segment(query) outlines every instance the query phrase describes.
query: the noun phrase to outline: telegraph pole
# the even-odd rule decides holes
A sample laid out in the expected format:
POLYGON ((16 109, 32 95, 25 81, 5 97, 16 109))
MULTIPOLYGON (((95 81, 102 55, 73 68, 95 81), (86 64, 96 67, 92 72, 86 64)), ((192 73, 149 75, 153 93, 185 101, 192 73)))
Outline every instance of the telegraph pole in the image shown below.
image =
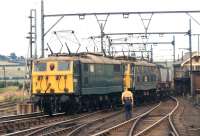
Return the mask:
POLYGON ((41 2, 41 56, 43 59, 44 55, 44 4, 43 0, 41 2))
POLYGON ((194 98, 193 81, 193 77, 192 74, 193 76, 192 70, 193 72, 192 65, 192 44, 191 29, 191 18, 189 21, 189 29, 188 33, 189 39, 189 47, 190 61, 190 90, 192 98, 194 98))

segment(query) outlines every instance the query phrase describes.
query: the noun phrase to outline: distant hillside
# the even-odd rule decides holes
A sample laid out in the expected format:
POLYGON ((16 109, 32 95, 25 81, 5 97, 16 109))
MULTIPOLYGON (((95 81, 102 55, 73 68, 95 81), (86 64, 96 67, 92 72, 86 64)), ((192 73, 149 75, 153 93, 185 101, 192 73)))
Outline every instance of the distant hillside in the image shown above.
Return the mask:
POLYGON ((0 60, 2 64, 2 61, 6 61, 7 64, 7 62, 12 63, 16 63, 21 65, 25 64, 25 58, 22 56, 16 56, 15 53, 10 53, 10 55, 9 56, 1 55, 0 53, 0 60))
POLYGON ((0 60, 4 61, 8 61, 10 59, 6 56, 2 55, 0 55, 0 60))

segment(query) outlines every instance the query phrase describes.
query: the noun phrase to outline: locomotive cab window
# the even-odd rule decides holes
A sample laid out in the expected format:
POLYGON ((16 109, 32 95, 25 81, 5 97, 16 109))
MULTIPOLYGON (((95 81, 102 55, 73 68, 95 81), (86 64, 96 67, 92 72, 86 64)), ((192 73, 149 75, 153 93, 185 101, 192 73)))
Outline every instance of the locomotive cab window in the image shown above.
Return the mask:
POLYGON ((35 63, 34 66, 34 71, 46 71, 47 67, 47 64, 45 63, 35 63))
POLYGON ((114 72, 120 72, 120 65, 119 64, 115 64, 114 67, 114 72))
POLYGON ((70 68, 70 62, 62 61, 64 62, 58 62, 58 70, 60 71, 69 70, 70 68))

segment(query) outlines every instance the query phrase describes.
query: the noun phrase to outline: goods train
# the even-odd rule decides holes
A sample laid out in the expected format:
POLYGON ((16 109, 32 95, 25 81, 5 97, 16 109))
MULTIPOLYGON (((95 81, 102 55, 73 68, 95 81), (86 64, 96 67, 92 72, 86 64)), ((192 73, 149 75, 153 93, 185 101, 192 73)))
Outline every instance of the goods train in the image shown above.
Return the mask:
POLYGON ((41 109, 49 114, 57 112, 61 112, 72 113, 82 111, 87 111, 117 106, 117 105, 121 104, 120 98, 121 94, 124 89, 128 89, 132 91, 134 95, 135 99, 135 104, 139 104, 146 100, 155 100, 159 96, 165 92, 162 88, 168 88, 169 86, 163 86, 163 82, 161 82, 161 68, 154 64, 143 61, 138 61, 131 58, 127 59, 120 57, 107 57, 100 54, 88 53, 81 53, 73 55, 58 54, 52 55, 46 58, 41 58, 33 61, 32 80, 32 94, 33 102, 40 106, 41 109))

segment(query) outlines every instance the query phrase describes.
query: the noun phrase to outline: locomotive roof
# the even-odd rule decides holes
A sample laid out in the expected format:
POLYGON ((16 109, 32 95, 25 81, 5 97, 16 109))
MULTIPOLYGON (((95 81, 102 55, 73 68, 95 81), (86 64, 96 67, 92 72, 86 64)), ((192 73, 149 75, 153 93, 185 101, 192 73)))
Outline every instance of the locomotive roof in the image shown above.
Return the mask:
POLYGON ((100 55, 86 54, 87 55, 73 56, 49 56, 51 57, 37 59, 36 61, 56 61, 61 60, 59 61, 64 60, 62 61, 66 60, 70 61, 79 60, 83 63, 98 63, 102 64, 100 63, 107 64, 121 64, 121 61, 119 60, 114 59, 106 57, 100 55))
POLYGON ((146 62, 147 61, 142 61, 136 60, 138 61, 129 60, 125 60, 112 58, 103 56, 98 54, 98 55, 87 53, 88 54, 83 54, 78 56, 72 55, 74 56, 50 56, 46 58, 40 58, 34 61, 66 61, 64 60, 72 61, 79 60, 83 63, 90 63, 103 64, 101 63, 106 64, 117 64, 126 63, 124 64, 129 63, 134 63, 136 65, 154 66, 156 66, 155 64, 146 62))
POLYGON ((138 65, 151 66, 156 66, 156 64, 151 63, 144 61, 136 61, 135 64, 138 65))

